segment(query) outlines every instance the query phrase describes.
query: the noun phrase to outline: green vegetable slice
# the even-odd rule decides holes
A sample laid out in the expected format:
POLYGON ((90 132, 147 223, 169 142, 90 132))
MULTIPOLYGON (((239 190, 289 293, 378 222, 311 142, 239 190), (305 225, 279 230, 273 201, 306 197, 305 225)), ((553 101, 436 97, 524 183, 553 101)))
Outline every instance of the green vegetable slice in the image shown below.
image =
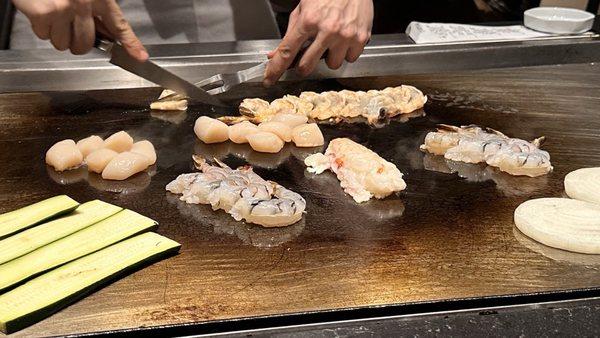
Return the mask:
POLYGON ((13 211, 2 214, 0 214, 0 240, 12 234, 29 228, 45 221, 49 219, 72 211, 79 206, 78 202, 65 195, 59 195, 13 211))
POLYGON ((98 200, 94 200, 80 205, 75 211, 68 215, 23 231, 0 241, 0 264, 4 263, 28 253, 34 250, 71 234, 109 217, 122 210, 120 207, 104 202, 98 200))
POLYGON ((149 230, 158 224, 155 221, 130 210, 123 210, 108 218, 72 234, 15 259, 0 265, 0 292, 14 285, 39 274, 68 262, 104 248, 125 239, 149 230))
POLYGON ((45 318, 72 303, 84 297, 114 279, 141 266, 156 261, 160 258, 178 251, 180 247, 179 243, 154 233, 148 232, 131 238, 66 264, 34 279, 0 296, 0 331, 7 333, 12 333, 45 318))

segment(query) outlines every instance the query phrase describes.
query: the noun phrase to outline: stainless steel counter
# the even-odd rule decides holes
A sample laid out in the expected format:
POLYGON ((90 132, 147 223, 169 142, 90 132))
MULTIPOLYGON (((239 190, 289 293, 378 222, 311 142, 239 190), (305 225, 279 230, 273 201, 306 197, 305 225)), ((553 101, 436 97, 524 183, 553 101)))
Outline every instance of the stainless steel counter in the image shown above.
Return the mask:
MULTIPOLYGON (((405 35, 391 35, 375 36, 357 62, 334 71, 321 64, 311 78, 338 78, 448 72, 454 71, 529 66, 600 62, 600 37, 596 34, 585 36, 542 39, 523 41, 435 44, 416 45, 405 35)), ((106 57, 98 52, 83 56, 73 56, 68 53, 49 50, 0 52, 0 92, 59 91, 150 87, 154 85, 108 63, 106 57)), ((265 59, 266 52, 277 47, 278 40, 265 40, 221 43, 147 46, 154 61, 191 81, 197 81, 217 73, 234 71, 249 67, 265 59)), ((296 80, 292 73, 286 80, 296 80)))

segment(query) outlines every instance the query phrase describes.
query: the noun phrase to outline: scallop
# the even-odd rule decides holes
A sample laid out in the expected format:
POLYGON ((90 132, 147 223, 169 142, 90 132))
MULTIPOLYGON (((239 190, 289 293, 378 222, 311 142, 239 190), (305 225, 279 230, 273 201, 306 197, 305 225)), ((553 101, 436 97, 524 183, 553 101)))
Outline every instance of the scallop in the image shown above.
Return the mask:
POLYGON ((253 150, 260 152, 269 153, 277 153, 283 148, 284 144, 283 140, 273 133, 264 131, 260 131, 247 136, 248 141, 253 150))
POLYGON ((296 126, 292 131, 292 140, 297 147, 315 147, 320 146, 324 144, 324 138, 322 133, 317 124, 313 123, 296 126))
POLYGON ((128 151, 119 154, 110 161, 102 172, 102 178, 112 180, 124 180, 148 168, 148 160, 146 156, 133 152, 128 151))
POLYGON ((101 173, 112 159, 119 154, 113 150, 105 148, 101 148, 89 154, 85 159, 88 167, 88 171, 97 173, 101 173))
POLYGON ((143 140, 135 143, 133 145, 131 149, 131 152, 137 153, 146 156, 148 159, 148 164, 149 166, 155 164, 157 156, 156 155, 155 149, 152 143, 147 140, 143 140))
POLYGON ((45 159, 46 163, 58 171, 62 171, 78 167, 83 163, 83 156, 76 144, 72 139, 68 139, 56 143, 47 151, 45 159))
POLYGON ((104 141, 101 137, 96 135, 92 135, 92 136, 82 139, 77 142, 77 146, 81 152, 84 158, 94 151, 103 147, 104 143, 104 141))
POLYGON ((119 153, 130 150, 133 144, 133 139, 126 131, 120 131, 107 138, 104 142, 104 147, 115 151, 119 153))
POLYGON ((282 122, 264 122, 258 125, 258 129, 262 131, 270 132, 276 135, 281 139, 286 142, 291 142, 292 128, 286 124, 282 122))
POLYGON ((286 124, 291 128, 293 128, 299 125, 306 124, 308 121, 308 117, 304 116, 305 115, 293 114, 277 114, 270 120, 273 122, 281 122, 286 124))
POLYGON ((254 124, 248 121, 243 121, 243 122, 233 125, 229 127, 229 132, 228 136, 231 141, 239 144, 248 142, 247 137, 249 135, 259 132, 258 127, 254 124))
POLYGON ((202 141, 209 144, 214 143, 226 142, 229 138, 229 127, 224 123, 216 119, 211 118, 206 116, 200 116, 196 121, 194 127, 194 131, 197 137, 202 141))

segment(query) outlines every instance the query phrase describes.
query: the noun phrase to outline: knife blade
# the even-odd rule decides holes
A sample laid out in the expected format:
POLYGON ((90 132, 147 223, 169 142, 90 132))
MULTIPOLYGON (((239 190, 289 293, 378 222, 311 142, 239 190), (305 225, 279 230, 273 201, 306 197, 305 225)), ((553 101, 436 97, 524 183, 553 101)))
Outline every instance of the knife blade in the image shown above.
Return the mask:
POLYGON ((222 102, 202 89, 159 66, 149 60, 141 62, 131 57, 121 44, 104 39, 98 38, 96 40, 95 47, 111 55, 110 63, 139 76, 164 88, 172 90, 189 98, 212 105, 219 106, 225 106, 222 102))

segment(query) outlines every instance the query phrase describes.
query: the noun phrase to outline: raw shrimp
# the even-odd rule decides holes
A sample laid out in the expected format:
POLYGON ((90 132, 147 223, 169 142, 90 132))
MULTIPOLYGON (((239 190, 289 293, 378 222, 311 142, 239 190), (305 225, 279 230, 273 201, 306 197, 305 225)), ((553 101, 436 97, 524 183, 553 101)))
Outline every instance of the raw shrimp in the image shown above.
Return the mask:
POLYGON ((443 155, 447 159, 455 161, 470 163, 479 163, 484 162, 512 175, 521 175, 535 177, 549 173, 553 169, 550 162, 550 155, 545 151, 538 149, 544 138, 539 138, 531 142, 509 137, 498 131, 489 128, 485 129, 472 125, 459 127, 444 125, 440 125, 437 132, 432 132, 427 135, 424 143, 420 149, 438 155, 443 155))
POLYGON ((232 142, 240 144, 248 142, 247 137, 248 135, 259 132, 258 127, 253 123, 246 121, 242 122, 229 127, 228 134, 229 138, 232 142))
POLYGON ((284 145, 284 141, 280 137, 273 133, 264 131, 259 131, 259 132, 251 134, 246 137, 249 143, 253 150, 260 152, 269 153, 278 153, 282 149, 284 145))
POLYGON ((234 219, 259 224, 266 227, 278 227, 293 224, 300 220, 306 206, 305 200, 298 194, 289 190, 274 182, 265 180, 253 172, 252 168, 248 166, 233 170, 223 163, 216 160, 218 166, 213 166, 207 163, 202 157, 193 156, 197 168, 201 171, 200 173, 182 174, 166 186, 166 190, 181 195, 180 199, 190 204, 210 204, 214 210, 222 209, 231 214, 234 219))
POLYGON ((345 119, 361 117, 367 120, 368 124, 377 125, 379 121, 401 114, 408 114, 420 109, 425 105, 427 98, 424 94, 413 86, 392 87, 381 90, 371 90, 367 92, 343 90, 339 92, 331 91, 321 93, 309 92, 303 92, 298 96, 287 95, 270 103, 261 99, 245 99, 240 105, 239 109, 242 116, 229 116, 218 118, 224 122, 230 124, 239 123, 243 121, 249 121, 257 123, 272 121, 277 114, 295 114, 305 116, 317 122, 322 121, 331 121, 337 123, 345 119))
POLYGON ((46 153, 45 162, 57 171, 62 171, 79 167, 83 161, 83 156, 74 141, 69 139, 55 143, 46 153))
POLYGON ((211 118, 206 116, 201 116, 195 121, 194 130, 195 133, 198 138, 205 143, 218 143, 227 141, 229 138, 229 127, 224 123, 216 119, 211 118))
POLYGON ((395 192, 403 190, 407 187, 401 173, 394 164, 385 160, 369 149, 347 138, 337 138, 330 142, 325 154, 318 153, 307 157, 305 161, 309 171, 318 174, 330 168, 336 174, 344 191, 354 198, 357 203, 368 201, 371 197, 384 198, 395 192))
POLYGON ((77 146, 81 152, 84 158, 86 157, 92 152, 103 147, 104 143, 103 139, 100 137, 96 135, 92 135, 92 136, 82 139, 77 142, 77 146))
POLYGON ((130 150, 133 144, 133 139, 126 131, 120 131, 107 138, 104 142, 104 148, 111 149, 119 153, 130 150))
POLYGON ((148 168, 148 159, 146 156, 136 153, 126 151, 128 152, 123 152, 114 157, 106 166, 102 172, 102 178, 112 180, 124 180, 148 168))
POLYGON ((320 129, 317 124, 313 123, 296 126, 292 131, 292 139, 294 143, 297 147, 315 147, 320 146, 324 144, 324 138, 322 133, 320 129))

